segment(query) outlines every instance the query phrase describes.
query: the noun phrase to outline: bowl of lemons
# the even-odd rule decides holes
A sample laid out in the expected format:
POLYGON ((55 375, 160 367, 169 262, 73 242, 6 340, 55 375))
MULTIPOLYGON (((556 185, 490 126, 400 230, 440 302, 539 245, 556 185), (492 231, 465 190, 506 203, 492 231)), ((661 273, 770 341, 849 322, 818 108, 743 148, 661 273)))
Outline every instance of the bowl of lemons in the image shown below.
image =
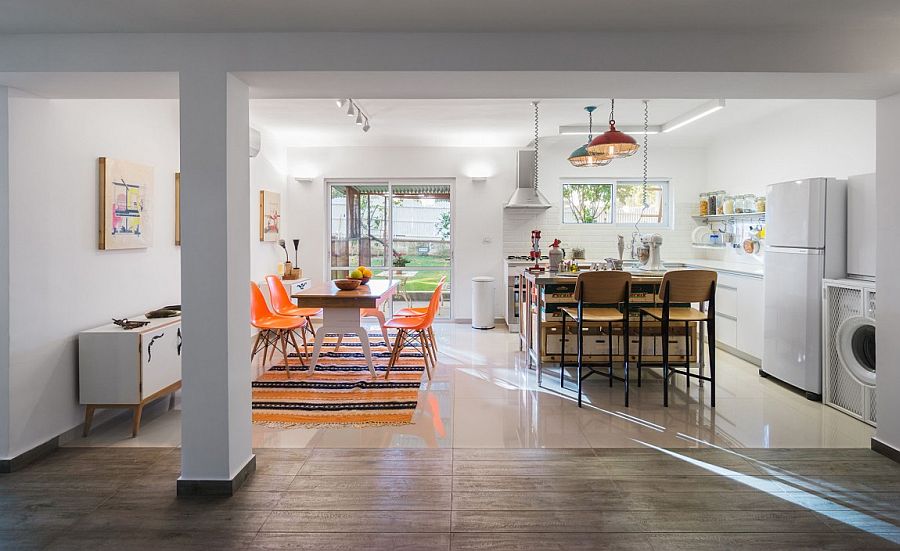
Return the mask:
POLYGON ((368 268, 364 266, 360 266, 355 269, 351 271, 349 275, 349 279, 354 279, 359 280, 361 285, 366 285, 370 280, 373 274, 373 272, 368 268))

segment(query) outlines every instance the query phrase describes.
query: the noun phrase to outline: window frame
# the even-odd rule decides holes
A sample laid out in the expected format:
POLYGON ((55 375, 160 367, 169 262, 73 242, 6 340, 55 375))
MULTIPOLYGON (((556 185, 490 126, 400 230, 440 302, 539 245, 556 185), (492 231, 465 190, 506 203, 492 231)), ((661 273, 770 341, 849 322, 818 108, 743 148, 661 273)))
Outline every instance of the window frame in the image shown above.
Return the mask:
MULTIPOLYGON (((560 187, 561 223, 565 225, 611 227, 633 227, 635 222, 618 222, 617 217, 616 196, 619 185, 639 185, 643 183, 643 178, 562 178, 560 187), (587 223, 566 221, 566 213, 568 209, 563 192, 566 185, 612 185, 609 222, 595 222, 587 223)), ((648 185, 658 186, 662 188, 662 221, 658 223, 652 222, 639 222, 639 226, 650 228, 673 229, 674 219, 671 179, 667 178, 648 178, 648 185)))

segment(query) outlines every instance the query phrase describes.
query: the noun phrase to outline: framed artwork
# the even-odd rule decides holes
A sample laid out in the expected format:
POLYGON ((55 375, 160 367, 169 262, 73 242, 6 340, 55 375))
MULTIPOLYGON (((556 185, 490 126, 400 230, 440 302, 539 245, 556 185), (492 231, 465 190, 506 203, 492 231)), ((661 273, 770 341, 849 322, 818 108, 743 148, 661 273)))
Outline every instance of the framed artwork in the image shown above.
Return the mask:
POLYGON ((277 241, 280 239, 281 217, 281 205, 280 194, 276 192, 266 191, 260 191, 260 241, 277 241))
POLYGON ((152 202, 154 176, 152 167, 131 162, 100 157, 99 162, 99 178, 100 182, 99 199, 99 249, 104 250, 147 248, 152 245, 153 227, 153 217, 152 202))
POLYGON ((180 188, 181 184, 180 179, 180 172, 176 172, 175 175, 175 246, 181 246, 181 223, 180 192, 180 188))

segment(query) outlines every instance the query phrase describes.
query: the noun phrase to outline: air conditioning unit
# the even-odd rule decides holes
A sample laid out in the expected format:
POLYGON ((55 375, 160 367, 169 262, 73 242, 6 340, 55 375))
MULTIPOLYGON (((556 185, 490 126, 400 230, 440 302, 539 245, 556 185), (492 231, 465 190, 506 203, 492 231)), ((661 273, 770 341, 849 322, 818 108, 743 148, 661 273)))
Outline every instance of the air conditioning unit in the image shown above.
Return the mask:
POLYGON ((872 425, 876 425, 875 319, 875 283, 853 280, 824 280, 823 295, 824 302, 823 315, 823 365, 823 401, 828 405, 872 425))
POLYGON ((259 153, 261 148, 261 135, 259 131, 251 127, 249 130, 249 157, 252 158, 256 157, 259 153))

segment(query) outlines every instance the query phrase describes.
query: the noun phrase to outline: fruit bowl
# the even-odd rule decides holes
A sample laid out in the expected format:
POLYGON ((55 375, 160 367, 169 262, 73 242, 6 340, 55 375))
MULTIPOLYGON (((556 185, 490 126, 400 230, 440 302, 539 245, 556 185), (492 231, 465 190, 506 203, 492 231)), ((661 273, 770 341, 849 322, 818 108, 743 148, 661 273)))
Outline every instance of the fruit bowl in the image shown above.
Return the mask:
POLYGON ((336 279, 332 282, 341 290, 348 291, 357 289, 361 285, 361 280, 357 279, 336 279))
POLYGON ((369 276, 364 276, 364 277, 360 279, 361 283, 361 285, 365 285, 370 281, 371 277, 369 276))

